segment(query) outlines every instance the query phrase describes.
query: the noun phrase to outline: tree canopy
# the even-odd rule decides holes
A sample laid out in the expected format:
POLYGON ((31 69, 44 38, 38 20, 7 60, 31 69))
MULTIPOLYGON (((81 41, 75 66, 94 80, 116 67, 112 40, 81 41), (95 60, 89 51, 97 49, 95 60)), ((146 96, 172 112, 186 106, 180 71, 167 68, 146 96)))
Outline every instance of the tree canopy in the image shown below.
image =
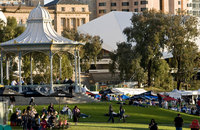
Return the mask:
POLYGON ((124 69, 128 68, 125 73, 125 75, 133 74, 138 83, 142 81, 140 77, 147 74, 147 85, 150 86, 154 85, 158 86, 167 87, 165 88, 172 86, 172 77, 171 72, 172 68, 175 73, 175 78, 177 82, 177 89, 179 89, 181 82, 189 83, 194 76, 196 72, 197 65, 198 53, 198 48, 195 42, 196 38, 199 34, 197 18, 192 16, 182 15, 175 15, 165 14, 161 12, 157 12, 152 10, 141 13, 133 13, 131 20, 132 25, 124 29, 124 33, 127 37, 127 43, 121 43, 117 50, 116 50, 115 54, 111 55, 112 62, 110 69, 112 73, 114 68, 120 70, 120 73, 124 74, 124 71, 121 72, 122 68, 124 69), (123 63, 119 59, 124 59, 125 56, 120 53, 126 53, 122 51, 127 48, 130 44, 135 44, 135 47, 130 46, 128 52, 126 52, 128 61, 122 61, 125 62, 126 66, 120 65, 123 63), (173 57, 169 65, 163 58, 163 52, 172 53, 173 57), (129 53, 134 55, 130 59, 129 53), (132 67, 127 67, 131 65, 132 67))

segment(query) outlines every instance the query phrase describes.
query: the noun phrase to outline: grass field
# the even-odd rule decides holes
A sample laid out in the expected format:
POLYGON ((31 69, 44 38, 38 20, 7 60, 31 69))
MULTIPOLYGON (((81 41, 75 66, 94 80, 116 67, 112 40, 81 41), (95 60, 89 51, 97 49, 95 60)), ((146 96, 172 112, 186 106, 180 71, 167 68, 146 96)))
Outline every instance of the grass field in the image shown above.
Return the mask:
MULTIPOLYGON (((125 110, 125 114, 131 116, 127 118, 126 119, 126 123, 118 123, 118 118, 115 117, 115 122, 117 122, 113 124, 111 123, 106 123, 108 119, 109 118, 103 115, 107 113, 108 113, 108 109, 110 102, 103 102, 99 103, 81 104, 79 104, 68 105, 72 110, 75 105, 77 105, 80 109, 82 111, 80 112, 91 116, 88 118, 81 118, 78 126, 74 126, 74 125, 73 121, 71 124, 71 128, 68 129, 77 130, 90 130, 103 129, 107 130, 122 129, 126 129, 143 130, 148 129, 148 123, 149 123, 151 119, 155 119, 158 124, 159 128, 159 129, 166 130, 173 130, 174 126, 173 121, 176 116, 178 112, 173 111, 159 108, 157 107, 148 107, 148 108, 125 105, 124 106, 125 110)), ((181 113, 182 117, 184 121, 184 130, 188 129, 189 130, 189 124, 193 121, 191 120, 196 119, 200 120, 200 117, 187 114, 183 113, 181 113)), ((116 104, 116 102, 112 102, 113 108, 116 113, 118 113, 119 109, 119 104, 116 104)), ((40 113, 43 107, 48 107, 42 105, 40 106, 36 106, 37 111, 40 113)), ((22 110, 27 106, 16 106, 18 107, 22 110)), ((54 105, 55 109, 57 110, 59 109, 58 105, 54 105)), ((65 105, 61 105, 61 110, 62 108, 65 105)))

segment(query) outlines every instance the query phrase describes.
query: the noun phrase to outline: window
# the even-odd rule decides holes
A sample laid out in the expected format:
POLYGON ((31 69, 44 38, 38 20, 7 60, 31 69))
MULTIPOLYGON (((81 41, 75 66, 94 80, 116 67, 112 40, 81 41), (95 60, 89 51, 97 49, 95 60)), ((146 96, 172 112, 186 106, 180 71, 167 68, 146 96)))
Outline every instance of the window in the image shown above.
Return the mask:
POLYGON ((61 11, 65 11, 65 7, 61 7, 61 11))
POLYGON ((122 6, 129 6, 129 2, 122 2, 122 6))
POLYGON ((54 25, 54 20, 52 20, 52 25, 54 25))
POLYGON ((138 5, 138 2, 134 2, 134 5, 138 5))
POLYGON ((116 3, 111 3, 111 6, 116 6, 116 3))
POLYGON ((143 4, 141 5, 148 4, 148 1, 142 1, 139 3, 143 4))
POLYGON ((106 10, 99 10, 99 14, 106 13, 106 10))
POLYGON ((65 18, 61 18, 61 26, 64 26, 65 24, 65 18))
POLYGON ((76 23, 75 18, 72 18, 71 20, 71 24, 72 28, 75 28, 75 21, 76 23))
POLYGON ((81 21, 81 25, 85 24, 85 18, 82 18, 81 21))
POLYGON ((111 9, 111 11, 118 11, 115 9, 111 9))
POLYGON ((82 12, 85 12, 85 8, 82 8, 82 12))
POLYGON ((129 12, 129 9, 122 9, 122 11, 129 12))
POLYGON ((141 8, 141 11, 143 11, 147 10, 147 8, 141 8))
POLYGON ((178 5, 181 5, 181 1, 178 1, 178 5))
POLYGON ((72 8, 72 12, 75 12, 75 8, 73 6, 72 8))
POLYGON ((135 10, 134 8, 134 12, 138 12, 138 11, 137 7, 135 10))
POLYGON ((193 8, 196 8, 196 4, 193 4, 193 8))
POLYGON ((99 6, 106 6, 106 3, 104 2, 100 3, 99 2, 99 6))

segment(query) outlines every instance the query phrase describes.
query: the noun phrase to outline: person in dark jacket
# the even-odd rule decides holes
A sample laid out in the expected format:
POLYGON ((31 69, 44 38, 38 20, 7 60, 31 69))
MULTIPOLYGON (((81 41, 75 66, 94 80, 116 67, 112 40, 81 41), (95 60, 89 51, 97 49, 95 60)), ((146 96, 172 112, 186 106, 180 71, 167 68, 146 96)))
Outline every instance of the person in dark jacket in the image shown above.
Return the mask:
POLYGON ((119 111, 119 123, 122 118, 123 120, 124 123, 125 121, 125 117, 124 112, 125 114, 125 108, 124 110, 121 103, 119 111))
POLYGON ((176 129, 177 130, 182 130, 183 122, 183 120, 180 114, 178 114, 177 117, 175 117, 174 121, 176 129))
POLYGON ((75 123, 76 126, 78 121, 78 120, 80 116, 80 109, 76 106, 75 106, 72 112, 73 112, 73 120, 75 123))
POLYGON ((149 125, 150 130, 158 130, 158 128, 157 124, 154 119, 152 119, 149 125))
POLYGON ((112 123, 114 123, 114 122, 113 109, 111 104, 110 103, 109 110, 109 117, 108 121, 109 123, 112 118, 112 123))

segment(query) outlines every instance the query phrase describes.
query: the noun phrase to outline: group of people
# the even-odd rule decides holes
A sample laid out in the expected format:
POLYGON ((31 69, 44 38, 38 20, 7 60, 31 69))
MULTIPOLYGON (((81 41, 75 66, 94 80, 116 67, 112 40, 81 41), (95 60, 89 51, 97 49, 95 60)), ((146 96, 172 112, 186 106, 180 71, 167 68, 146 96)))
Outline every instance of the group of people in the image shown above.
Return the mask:
POLYGON ((119 117, 119 123, 121 119, 122 120, 123 120, 124 123, 125 121, 125 116, 126 118, 125 114, 125 110, 122 105, 123 104, 120 104, 119 113, 118 114, 113 111, 113 108, 111 104, 110 104, 109 108, 109 112, 108 113, 109 117, 108 121, 109 123, 112 119, 112 123, 114 123, 114 116, 117 115, 115 116, 119 117))
POLYGON ((56 84, 62 84, 60 83, 67 84, 72 84, 73 82, 71 78, 68 79, 66 76, 65 78, 62 82, 62 78, 61 80, 58 76, 56 79, 56 84))
POLYGON ((11 116, 10 118, 11 124, 11 126, 22 126, 23 128, 23 130, 45 130, 48 128, 57 128, 61 126, 61 125, 65 125, 66 126, 70 124, 67 121, 67 116, 66 117, 65 114, 68 115, 68 117, 72 119, 73 117, 73 121, 77 126, 77 123, 80 117, 81 113, 80 114, 80 110, 76 105, 72 111, 70 109, 67 105, 63 107, 64 108, 60 111, 61 115, 64 115, 63 117, 65 117, 64 122, 60 117, 60 116, 56 110, 55 111, 54 106, 51 102, 47 109, 44 107, 41 112, 42 114, 40 115, 34 107, 34 105, 30 105, 25 109, 21 112, 21 110, 17 109, 16 110, 11 116))
MULTIPOLYGON (((61 124, 58 113, 54 108, 53 104, 51 103, 48 107, 47 111, 44 107, 43 110, 41 112, 42 114, 40 115, 34 107, 34 106, 29 105, 28 107, 21 112, 21 110, 17 109, 16 112, 12 113, 11 118, 10 116, 11 125, 15 126, 15 125, 24 127, 23 128, 23 130, 46 130, 48 128, 59 127, 61 124)), ((66 123, 63 125, 68 125, 68 123, 67 122, 63 122, 66 123)))
MULTIPOLYGON (((180 114, 177 114, 177 117, 175 117, 174 122, 174 124, 176 128, 176 130, 182 130, 183 123, 183 119, 180 114)), ((149 129, 152 130, 158 130, 158 126, 155 120, 156 119, 151 119, 150 123, 149 124, 149 129)))
MULTIPOLYGON (((14 79, 13 81, 12 79, 11 86, 15 86, 20 85, 20 82, 16 79, 14 79)), ((24 85, 25 83, 22 77, 21 81, 21 85, 24 85)))

